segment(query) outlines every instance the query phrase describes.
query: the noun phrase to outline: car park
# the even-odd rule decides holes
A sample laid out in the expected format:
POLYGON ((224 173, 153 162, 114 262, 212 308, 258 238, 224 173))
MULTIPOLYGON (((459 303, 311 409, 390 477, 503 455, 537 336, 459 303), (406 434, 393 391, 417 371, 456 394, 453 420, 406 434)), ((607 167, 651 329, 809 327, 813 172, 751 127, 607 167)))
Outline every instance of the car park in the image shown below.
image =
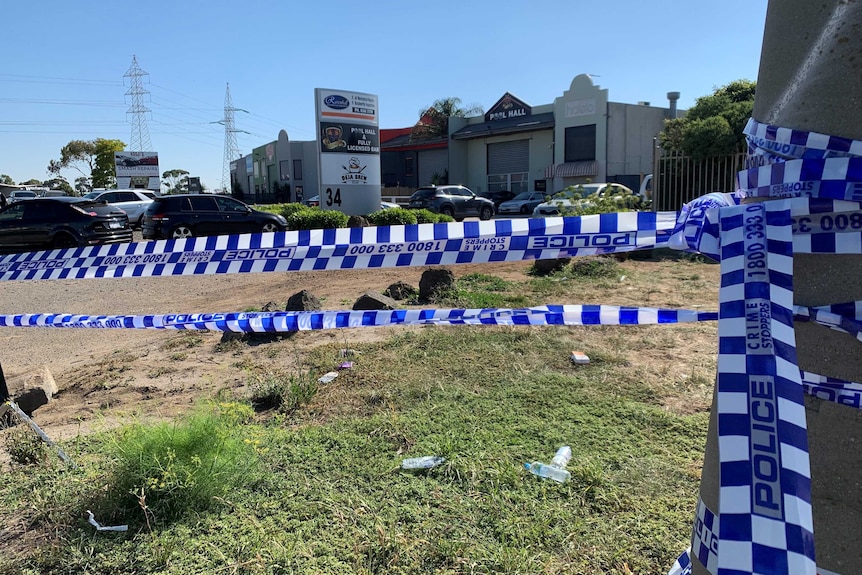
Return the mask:
POLYGON ((11 253, 112 243, 128 242, 132 240, 132 230, 127 216, 122 210, 108 204, 72 197, 36 198, 9 204, 6 208, 0 209, 0 252, 11 253))
POLYGON ((127 189, 120 190, 109 190, 97 192, 91 192, 84 197, 95 201, 106 202, 119 208, 126 212, 133 227, 141 227, 143 220, 143 215, 147 207, 152 203, 153 199, 146 195, 141 190, 127 189))
POLYGON ((540 192, 522 192, 514 197, 510 200, 501 203, 498 207, 498 214, 516 214, 527 215, 532 213, 536 206, 545 201, 546 196, 540 192))
POLYGON ((588 207, 590 203, 589 196, 596 194, 602 196, 610 195, 625 198, 640 197, 628 187, 617 183, 588 183, 576 185, 571 191, 565 191, 545 202, 539 204, 534 208, 532 216, 537 218, 563 215, 580 207, 588 207))
POLYGON ((17 190, 11 192, 7 197, 8 202, 11 203, 23 200, 28 200, 33 199, 38 197, 38 195, 35 191, 29 190, 17 190))
MULTIPOLYGON (((318 195, 301 202, 305 205, 312 207, 319 207, 320 203, 319 199, 319 195, 318 195)), ((397 203, 381 201, 380 209, 387 209, 400 207, 397 203)))
POLYGON ((284 217, 278 214, 255 210, 246 204, 232 197, 212 194, 179 194, 156 197, 145 211, 143 220, 142 233, 144 239, 178 239, 202 236, 251 233, 263 233, 287 230, 287 223, 284 217))
POLYGON ((504 202, 513 199, 516 195, 516 193, 506 190, 502 190, 498 191, 490 191, 482 192, 477 195, 491 200, 497 209, 504 202))
POLYGON ((458 185, 445 185, 443 186, 425 186, 418 189, 412 194, 408 205, 408 209, 427 209, 431 211, 452 217, 459 221, 471 216, 477 216, 482 220, 490 220, 496 211, 493 201, 477 195, 467 187, 458 185))

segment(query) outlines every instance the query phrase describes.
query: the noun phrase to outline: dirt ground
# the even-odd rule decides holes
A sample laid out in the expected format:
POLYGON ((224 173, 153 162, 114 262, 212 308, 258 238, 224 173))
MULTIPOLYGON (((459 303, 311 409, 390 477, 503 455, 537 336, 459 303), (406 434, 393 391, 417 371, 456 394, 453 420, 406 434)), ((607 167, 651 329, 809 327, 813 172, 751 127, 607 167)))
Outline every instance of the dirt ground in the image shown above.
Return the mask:
MULTIPOLYGON (((0 327, 0 361, 7 378, 47 365, 60 391, 52 402, 34 412, 34 419, 51 437, 64 438, 86 430, 109 413, 171 415, 183 410, 201 396, 224 390, 239 394, 247 384, 249 362, 280 363, 284 369, 299 350, 344 339, 352 345, 389 337, 395 328, 372 328, 302 332, 287 340, 261 346, 240 346, 227 352, 215 350, 223 334, 219 332, 178 332, 174 330, 109 330, 0 327)), ((351 309, 356 299, 369 289, 380 292, 399 279, 417 287, 425 267, 395 269, 243 274, 220 276, 136 278, 0 282, 0 314, 40 313, 90 314, 94 315, 229 312, 259 309, 271 301, 282 311, 288 298, 304 288, 320 298, 323 309, 351 309)), ((514 280, 524 280, 529 261, 503 264, 454 266, 456 276, 479 272, 514 280)))
MULTIPOLYGON (((83 433, 120 415, 170 416, 184 411, 200 397, 223 391, 240 396, 247 393, 250 365, 267 365, 288 370, 298 354, 311 347, 335 342, 355 347, 363 342, 381 340, 407 329, 420 329, 403 326, 303 332, 278 342, 219 351, 221 332, 178 332, 174 330, 0 328, 0 362, 7 377, 47 365, 60 390, 52 402, 34 412, 34 420, 53 438, 62 439, 83 433)), ((218 276, 0 282, 0 313, 135 314, 230 312, 258 309, 273 301, 281 310, 290 296, 305 288, 321 300, 323 309, 351 309, 355 300, 367 290, 381 291, 398 280, 417 286, 426 267, 367 270, 241 274, 218 276)), ((615 301, 552 301, 558 304, 605 303, 615 305, 646 305, 660 307, 715 309, 715 293, 706 294, 697 302, 656 285, 648 294, 620 288, 615 301)), ((493 264, 459 265, 450 268, 457 277, 472 273, 482 273, 516 281, 526 280, 530 261, 493 264)), ((674 264, 670 262, 623 261, 622 268, 643 272, 674 264)), ((705 281, 717 282, 719 266, 707 266, 705 281)))

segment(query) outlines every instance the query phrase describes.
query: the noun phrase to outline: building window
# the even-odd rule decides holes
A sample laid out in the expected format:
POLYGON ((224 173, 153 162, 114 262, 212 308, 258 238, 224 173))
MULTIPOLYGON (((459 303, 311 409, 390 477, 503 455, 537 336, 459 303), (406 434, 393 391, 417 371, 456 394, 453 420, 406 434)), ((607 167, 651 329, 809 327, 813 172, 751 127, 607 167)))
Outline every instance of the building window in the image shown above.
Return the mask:
POLYGON ((565 128, 565 149, 564 162, 596 161, 596 124, 583 126, 571 127, 565 128))
POLYGON ((509 191, 517 194, 521 192, 528 191, 528 172, 523 173, 501 174, 488 175, 488 192, 509 191))
POLYGON ((414 176, 414 157, 405 157, 405 176, 414 176))
POLYGON ((303 180, 302 165, 302 159, 293 159, 293 171, 295 180, 303 180))

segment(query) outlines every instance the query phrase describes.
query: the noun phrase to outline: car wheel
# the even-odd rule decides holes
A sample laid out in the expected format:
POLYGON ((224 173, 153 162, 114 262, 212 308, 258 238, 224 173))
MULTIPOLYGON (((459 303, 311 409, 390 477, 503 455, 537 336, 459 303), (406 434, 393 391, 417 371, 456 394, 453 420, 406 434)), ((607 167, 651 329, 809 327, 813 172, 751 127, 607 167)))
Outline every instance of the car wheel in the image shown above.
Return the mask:
POLYGON ((188 226, 184 225, 179 225, 172 229, 171 234, 171 239, 183 239, 190 238, 194 237, 194 233, 192 229, 188 226))
POLYGON ((276 223, 272 222, 267 222, 262 225, 261 230, 262 233, 275 232, 279 231, 280 227, 276 223))
POLYGON ((520 213, 524 215, 528 214, 529 210, 527 205, 525 204, 526 205, 522 205, 520 209, 520 213))
POLYGON ((480 220, 489 220, 492 218, 493 214, 493 209, 487 206, 484 206, 480 211, 480 220))
POLYGON ((78 243, 75 238, 68 234, 64 233, 58 233, 53 239, 52 244, 52 248, 59 249, 78 247, 78 243))
POLYGON ((452 207, 450 206, 444 206, 440 211, 441 214, 446 216, 453 217, 454 217, 454 211, 452 207))

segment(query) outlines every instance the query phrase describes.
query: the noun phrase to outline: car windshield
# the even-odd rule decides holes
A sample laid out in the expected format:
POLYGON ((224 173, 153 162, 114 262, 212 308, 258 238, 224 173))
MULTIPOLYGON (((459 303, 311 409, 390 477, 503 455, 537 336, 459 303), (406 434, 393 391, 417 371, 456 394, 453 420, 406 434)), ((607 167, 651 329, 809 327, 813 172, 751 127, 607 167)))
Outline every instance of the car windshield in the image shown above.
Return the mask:
POLYGON ((531 192, 523 192, 518 194, 510 201, 525 200, 529 200, 533 197, 531 192))
POLYGON ((584 198, 592 194, 600 191, 604 186, 604 184, 580 184, 573 187, 575 189, 571 190, 567 189, 563 192, 566 197, 570 198, 577 197, 584 198))
POLYGON ((98 191, 94 191, 88 193, 83 196, 81 196, 85 199, 91 199, 96 197, 103 192, 98 191))

